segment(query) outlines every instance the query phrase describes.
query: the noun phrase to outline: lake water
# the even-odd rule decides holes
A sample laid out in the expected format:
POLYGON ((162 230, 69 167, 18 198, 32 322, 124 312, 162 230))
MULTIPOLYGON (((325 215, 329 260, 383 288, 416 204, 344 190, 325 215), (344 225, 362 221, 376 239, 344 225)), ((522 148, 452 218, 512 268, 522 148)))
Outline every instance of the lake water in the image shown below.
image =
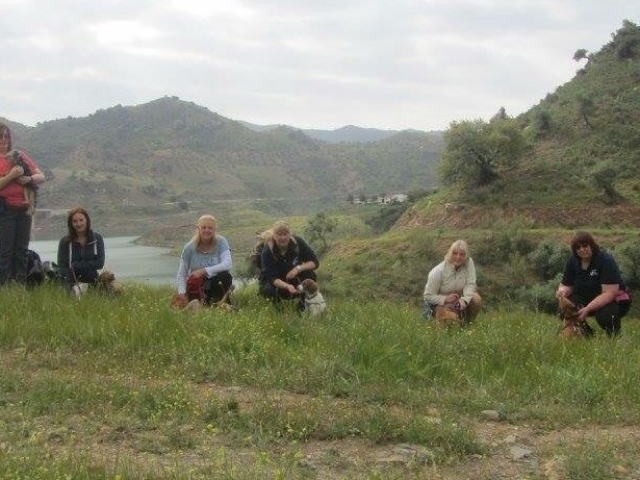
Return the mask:
MULTIPOLYGON (((105 238, 105 268, 113 271, 119 280, 159 285, 166 285, 175 286, 179 258, 168 249, 138 245, 133 243, 137 237, 117 237, 105 238)), ((30 248, 38 253, 43 261, 57 261, 57 251, 59 241, 30 241, 30 248)))

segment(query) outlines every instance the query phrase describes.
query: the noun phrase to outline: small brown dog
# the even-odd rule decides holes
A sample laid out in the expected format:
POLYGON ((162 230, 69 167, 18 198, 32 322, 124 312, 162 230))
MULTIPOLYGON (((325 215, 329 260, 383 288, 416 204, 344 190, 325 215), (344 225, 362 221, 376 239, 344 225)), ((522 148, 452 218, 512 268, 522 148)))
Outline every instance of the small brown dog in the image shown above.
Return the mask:
POLYGON ((576 305, 567 298, 563 296, 558 299, 558 301, 560 312, 560 317, 563 323, 559 333, 560 337, 564 339, 583 338, 590 338, 594 333, 592 329, 587 322, 578 318, 578 312, 580 307, 576 305))
POLYGON ((119 295, 124 293, 124 287, 122 283, 115 280, 115 274, 109 270, 105 269, 98 275, 96 286, 97 285, 98 290, 102 293, 110 295, 119 295))
POLYGON ((305 309, 303 310, 313 316, 322 314, 326 309, 326 302, 323 296, 319 291, 317 283, 311 279, 304 279, 301 283, 298 289, 304 296, 304 303, 305 309))
POLYGON ((434 310, 434 315, 435 325, 440 328, 462 327, 465 323, 460 315, 460 311, 455 308, 455 305, 451 304, 437 305, 434 310))
MULTIPOLYGON (((184 296, 177 294, 172 298, 171 307, 177 310, 194 311, 198 311, 206 307, 204 303, 198 299, 193 299, 190 301, 184 296)), ((235 288, 232 284, 221 300, 212 305, 226 311, 235 311, 236 309, 229 301, 230 296, 235 288)))

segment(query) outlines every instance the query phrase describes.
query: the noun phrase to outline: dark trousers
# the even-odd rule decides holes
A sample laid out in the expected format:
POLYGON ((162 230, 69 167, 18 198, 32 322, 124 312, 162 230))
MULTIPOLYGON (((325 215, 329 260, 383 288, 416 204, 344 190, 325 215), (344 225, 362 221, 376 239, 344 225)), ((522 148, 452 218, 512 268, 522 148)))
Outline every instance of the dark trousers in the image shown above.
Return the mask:
MULTIPOLYGON (((630 307, 630 302, 624 302, 618 303, 614 301, 596 311, 592 316, 594 316, 599 326, 605 331, 608 336, 615 336, 619 334, 621 329, 621 318, 626 315, 630 307)), ((576 296, 572 296, 569 298, 575 305, 586 305, 580 297, 576 296)))
MULTIPOLYGON (((260 283, 259 294, 275 302, 279 302, 281 300, 290 300, 296 298, 302 298, 302 294, 298 293, 292 295, 287 290, 278 288, 273 285, 274 284, 266 279, 260 279, 260 283)), ((308 278, 315 280, 317 279, 315 271, 306 270, 299 273, 297 277, 289 281, 282 279, 284 281, 293 285, 297 286, 304 280, 308 278)))
POLYGON ((65 273, 63 275, 66 284, 70 289, 74 284, 79 283, 87 283, 91 285, 95 285, 97 281, 98 275, 98 271, 90 268, 82 269, 74 269, 72 272, 71 268, 64 269, 65 273))
MULTIPOLYGON (((206 279, 203 286, 205 297, 204 303, 208 305, 221 301, 232 285, 233 277, 227 270, 223 272, 220 272, 214 276, 206 279)), ((226 303, 230 303, 229 297, 227 295, 226 303)))
POLYGON ((13 280, 22 284, 26 284, 27 268, 27 253, 29 244, 32 218, 27 214, 25 210, 7 207, 0 215, 0 285, 4 285, 13 280))

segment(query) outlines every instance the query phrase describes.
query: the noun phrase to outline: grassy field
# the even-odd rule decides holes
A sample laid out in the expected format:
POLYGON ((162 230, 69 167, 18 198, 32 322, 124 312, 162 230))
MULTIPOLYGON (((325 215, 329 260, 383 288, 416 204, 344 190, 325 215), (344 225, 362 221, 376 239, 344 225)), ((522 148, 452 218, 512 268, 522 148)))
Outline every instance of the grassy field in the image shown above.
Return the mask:
POLYGON ((197 313, 175 312, 170 307, 171 290, 128 284, 125 296, 107 299, 92 293, 78 301, 62 294, 56 287, 47 285, 28 292, 15 287, 3 290, 0 335, 0 479, 349 479, 461 478, 584 479, 639 478, 640 453, 635 446, 640 439, 639 328, 637 319, 625 320, 621 337, 613 341, 600 334, 588 342, 561 342, 556 335, 560 322, 552 316, 522 311, 487 311, 465 330, 441 331, 424 321, 416 307, 387 301, 333 300, 322 318, 299 317, 293 309, 277 312, 258 298, 252 285, 235 294, 236 313, 213 309, 197 313))

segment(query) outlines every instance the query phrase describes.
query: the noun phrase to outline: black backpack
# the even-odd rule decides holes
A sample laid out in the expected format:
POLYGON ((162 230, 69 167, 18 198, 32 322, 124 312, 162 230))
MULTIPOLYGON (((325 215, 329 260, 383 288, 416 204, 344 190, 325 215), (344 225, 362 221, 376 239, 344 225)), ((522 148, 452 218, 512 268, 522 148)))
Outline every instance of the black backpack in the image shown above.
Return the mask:
POLYGON ((262 269, 262 265, 261 258, 262 252, 265 247, 265 243, 261 240, 258 240, 252 249, 249 255, 249 263, 253 271, 253 275, 258 275, 262 269))
POLYGON ((38 253, 32 250, 27 250, 27 276, 26 280, 28 286, 32 286, 41 285, 44 281, 46 277, 45 270, 43 263, 38 253))
POLYGON ((43 265, 45 276, 47 281, 53 281, 55 282, 64 280, 58 266, 55 262, 49 261, 43 261, 43 265))

